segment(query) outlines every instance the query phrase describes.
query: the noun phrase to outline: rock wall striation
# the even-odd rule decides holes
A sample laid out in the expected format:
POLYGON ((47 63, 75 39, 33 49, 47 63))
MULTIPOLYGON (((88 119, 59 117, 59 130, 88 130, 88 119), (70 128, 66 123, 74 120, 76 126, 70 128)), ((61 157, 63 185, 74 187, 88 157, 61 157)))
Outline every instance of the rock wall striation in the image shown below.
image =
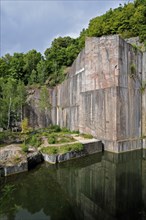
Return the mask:
POLYGON ((98 139, 103 141, 106 151, 120 152, 137 149, 141 148, 142 122, 142 73, 144 72, 144 68, 143 53, 121 38, 117 35, 105 36, 98 38, 86 38, 85 47, 80 53, 70 69, 67 79, 61 84, 49 91, 50 95, 51 109, 49 122, 60 125, 62 127, 66 127, 72 130, 78 130, 84 133, 90 133, 98 139))

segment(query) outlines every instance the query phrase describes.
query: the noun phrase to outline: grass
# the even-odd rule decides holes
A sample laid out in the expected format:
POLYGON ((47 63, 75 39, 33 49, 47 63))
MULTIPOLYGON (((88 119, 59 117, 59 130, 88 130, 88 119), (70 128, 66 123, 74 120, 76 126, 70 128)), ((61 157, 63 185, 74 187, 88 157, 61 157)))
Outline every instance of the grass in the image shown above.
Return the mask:
MULTIPOLYGON (((93 138, 93 136, 89 134, 79 134, 79 131, 70 131, 70 130, 66 128, 62 128, 62 129, 57 125, 52 125, 46 128, 43 128, 35 130, 32 131, 26 134, 19 132, 14 132, 8 131, 0 132, 0 147, 2 147, 6 145, 14 142, 18 140, 23 144, 21 144, 22 150, 23 152, 27 153, 30 146, 37 148, 41 146, 44 142, 43 142, 44 137, 47 138, 48 142, 48 144, 52 145, 55 144, 64 144, 64 149, 63 147, 55 149, 52 148, 52 152, 56 153, 57 152, 66 152, 72 150, 77 146, 75 145, 68 145, 64 143, 70 143, 76 141, 73 137, 72 134, 80 135, 81 137, 89 139, 93 138)), ((78 150, 79 144, 77 148, 77 149, 74 150, 78 150)), ((51 150, 51 148, 48 149, 51 150)))
POLYGON ((17 163, 21 162, 21 157, 19 155, 15 155, 14 159, 13 157, 13 162, 17 163))
POLYGON ((15 141, 17 142, 18 140, 23 141, 23 140, 28 138, 30 136, 27 134, 23 134, 20 132, 5 131, 1 132, 0 133, 0 144, 15 142, 15 141))
POLYGON ((54 133, 50 134, 47 135, 48 139, 48 143, 51 144, 58 144, 65 143, 74 142, 75 140, 71 135, 62 133, 62 132, 58 133, 54 133))
POLYGON ((94 137, 90 134, 83 134, 85 133, 79 135, 82 137, 88 139, 92 139, 94 137))
POLYGON ((27 153, 29 148, 28 145, 27 146, 24 142, 21 146, 22 147, 22 151, 26 153, 27 153))
POLYGON ((44 148, 40 151, 42 151, 42 153, 51 154, 49 155, 56 154, 63 154, 71 151, 75 151, 78 152, 83 150, 83 145, 80 143, 73 143, 75 144, 71 144, 67 145, 68 144, 61 146, 57 147, 53 146, 51 146, 44 148))

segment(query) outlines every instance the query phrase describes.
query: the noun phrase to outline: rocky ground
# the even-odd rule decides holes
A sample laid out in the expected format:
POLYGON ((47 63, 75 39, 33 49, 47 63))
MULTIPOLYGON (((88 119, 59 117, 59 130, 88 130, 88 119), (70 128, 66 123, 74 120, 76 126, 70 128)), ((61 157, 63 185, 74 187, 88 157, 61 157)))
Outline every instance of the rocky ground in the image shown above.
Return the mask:
MULTIPOLYGON (((69 132, 54 131, 52 132, 45 130, 40 132, 34 131, 36 132, 28 134, 14 133, 3 133, 3 140, 1 137, 0 154, 0 176, 6 176, 17 173, 27 171, 33 167, 40 163, 44 160, 53 163, 61 162, 72 158, 79 157, 83 156, 91 152, 88 150, 83 151, 83 145, 88 145, 89 143, 93 144, 99 140, 94 139, 91 135, 85 134, 76 134, 69 132)), ((97 151, 99 147, 98 147, 93 151, 97 151)))
POLYGON ((3 147, 0 148, 0 165, 3 166, 16 164, 20 162, 20 161, 22 162, 27 160, 27 156, 26 155, 22 150, 22 149, 19 144, 10 144, 10 145, 3 147))

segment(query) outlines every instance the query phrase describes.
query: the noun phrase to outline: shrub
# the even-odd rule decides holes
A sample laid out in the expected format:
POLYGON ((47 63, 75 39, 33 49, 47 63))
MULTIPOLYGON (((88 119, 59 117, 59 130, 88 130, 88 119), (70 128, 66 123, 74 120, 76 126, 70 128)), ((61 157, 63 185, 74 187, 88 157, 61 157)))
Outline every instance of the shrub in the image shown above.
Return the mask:
POLYGON ((35 135, 34 135, 28 138, 26 142, 27 144, 32 146, 35 147, 39 147, 41 144, 41 140, 38 134, 37 134, 35 135))
POLYGON ((56 137, 54 136, 49 136, 48 139, 48 143, 51 144, 55 144, 56 142, 56 137))
POLYGON ((60 132, 61 131, 61 127, 60 129, 59 125, 51 125, 50 127, 49 125, 49 130, 52 132, 60 132))
POLYGON ((75 130, 70 133, 76 134, 79 134, 80 133, 79 130, 75 130))
POLYGON ((29 147, 24 143, 21 145, 23 152, 28 152, 29 147))
POLYGON ((28 119, 26 118, 24 118, 21 123, 22 133, 27 133, 29 131, 28 126, 28 119))
POLYGON ((68 128, 64 127, 60 130, 62 130, 62 132, 68 132, 69 134, 70 130, 68 128))
POLYGON ((42 152, 48 154, 63 154, 71 151, 75 151, 77 152, 82 151, 84 147, 83 146, 81 143, 76 143, 74 144, 65 145, 58 147, 50 146, 42 149, 42 152))
POLYGON ((58 147, 50 146, 51 147, 44 148, 43 147, 42 152, 48 154, 52 155, 53 154, 57 154, 58 152, 58 147))

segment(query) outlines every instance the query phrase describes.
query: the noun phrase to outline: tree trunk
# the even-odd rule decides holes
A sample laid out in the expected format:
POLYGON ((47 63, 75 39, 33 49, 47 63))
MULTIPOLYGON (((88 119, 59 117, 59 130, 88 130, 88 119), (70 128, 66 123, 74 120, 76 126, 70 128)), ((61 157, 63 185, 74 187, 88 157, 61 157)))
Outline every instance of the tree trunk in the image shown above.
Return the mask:
POLYGON ((8 116, 7 129, 8 131, 10 124, 10 119, 11 107, 12 101, 10 96, 8 111, 8 116))
POLYGON ((22 103, 21 105, 21 114, 20 119, 21 117, 21 123, 22 121, 22 117, 23 119, 22 114, 23 116, 23 112, 22 103))

